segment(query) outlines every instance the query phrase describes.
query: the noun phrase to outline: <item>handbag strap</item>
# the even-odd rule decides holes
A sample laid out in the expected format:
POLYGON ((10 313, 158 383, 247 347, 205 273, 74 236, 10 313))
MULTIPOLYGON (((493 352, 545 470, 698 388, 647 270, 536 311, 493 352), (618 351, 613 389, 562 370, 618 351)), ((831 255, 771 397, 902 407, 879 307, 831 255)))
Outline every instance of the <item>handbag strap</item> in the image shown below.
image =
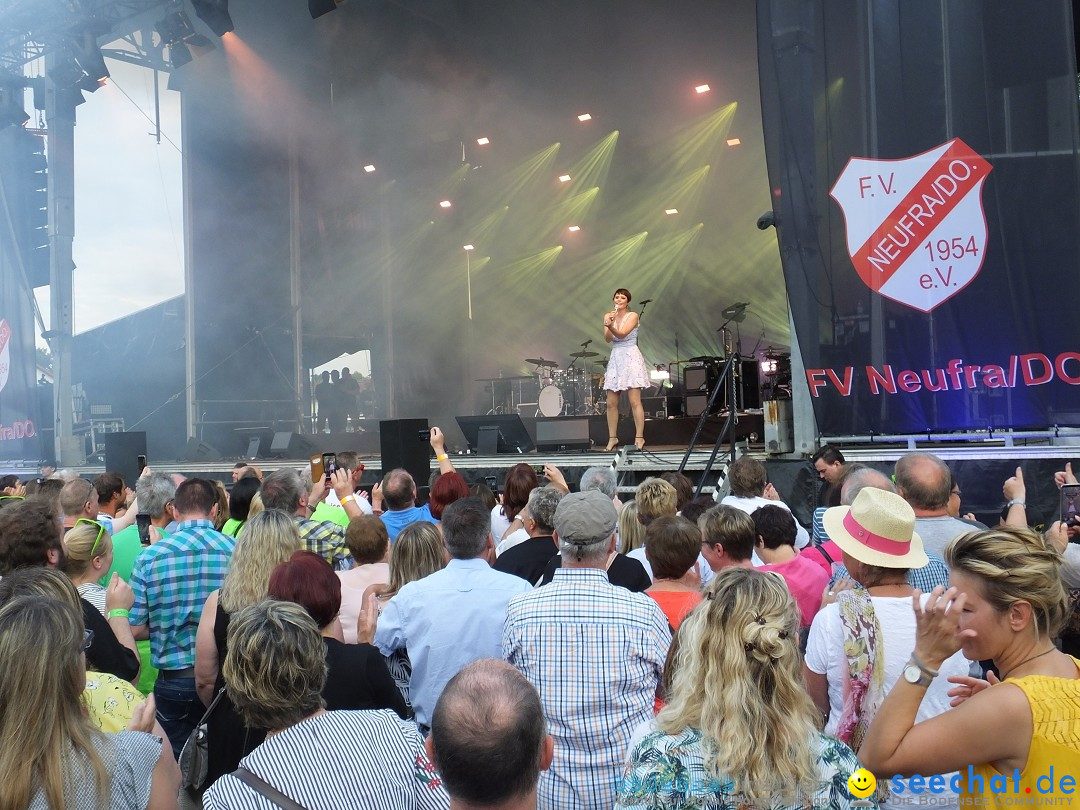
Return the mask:
POLYGON ((264 797, 284 810, 306 810, 304 807, 281 792, 249 770, 241 766, 231 774, 264 797))
POLYGON ((222 686, 218 691, 197 725, 197 727, 200 726, 205 725, 209 717, 225 693, 226 686, 222 686))

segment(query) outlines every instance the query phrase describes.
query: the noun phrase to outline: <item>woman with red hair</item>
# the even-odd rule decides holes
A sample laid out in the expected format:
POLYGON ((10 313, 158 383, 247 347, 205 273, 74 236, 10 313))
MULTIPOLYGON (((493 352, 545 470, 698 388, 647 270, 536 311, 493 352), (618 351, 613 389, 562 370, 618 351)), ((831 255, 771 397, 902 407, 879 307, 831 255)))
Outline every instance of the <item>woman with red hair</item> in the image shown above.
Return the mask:
POLYGON ((431 487, 428 504, 431 514, 437 521, 441 520, 443 510, 451 503, 461 498, 470 497, 470 489, 468 484, 460 473, 455 471, 440 474, 431 487))
POLYGON ((492 509, 491 518, 491 532, 496 544, 504 537, 521 510, 527 505, 531 491, 539 486, 539 479, 532 465, 520 463, 510 468, 507 474, 501 499, 501 504, 492 509))
POLYGON ((273 599, 297 603, 305 609, 318 626, 326 648, 327 675, 322 694, 328 709, 369 709, 390 708, 405 720, 407 716, 407 707, 390 674, 380 653, 371 644, 345 644, 342 640, 340 624, 337 619, 341 598, 341 584, 332 567, 320 556, 308 551, 296 551, 288 561, 277 566, 270 577, 269 596, 273 599))

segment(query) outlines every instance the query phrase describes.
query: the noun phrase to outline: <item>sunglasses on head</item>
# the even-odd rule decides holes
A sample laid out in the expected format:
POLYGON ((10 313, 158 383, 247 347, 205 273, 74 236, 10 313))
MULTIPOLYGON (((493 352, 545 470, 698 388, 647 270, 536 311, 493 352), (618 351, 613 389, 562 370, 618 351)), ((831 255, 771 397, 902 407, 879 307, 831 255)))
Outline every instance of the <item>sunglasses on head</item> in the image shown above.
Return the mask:
POLYGON ((90 557, 93 558, 99 543, 106 532, 105 526, 99 522, 88 518, 81 518, 76 521, 75 525, 76 527, 80 524, 86 524, 97 528, 98 532, 90 553, 90 557))
POLYGON ((94 636, 94 631, 90 629, 84 629, 83 636, 80 648, 80 652, 86 652, 93 642, 94 636))

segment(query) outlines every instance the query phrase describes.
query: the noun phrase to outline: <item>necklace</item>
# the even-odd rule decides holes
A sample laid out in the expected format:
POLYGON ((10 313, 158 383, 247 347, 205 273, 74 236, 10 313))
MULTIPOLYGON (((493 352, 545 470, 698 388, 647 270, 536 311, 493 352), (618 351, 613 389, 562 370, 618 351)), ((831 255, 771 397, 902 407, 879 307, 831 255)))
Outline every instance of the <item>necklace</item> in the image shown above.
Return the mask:
MULTIPOLYGON (((1057 647, 1051 647, 1051 648, 1043 652, 1030 657, 1021 662, 1013 667, 1013 670, 1010 671, 1010 674, 1028 662, 1035 660, 1052 652, 1056 651, 1057 647)), ((1004 681, 1007 675, 1002 677, 1004 681)))

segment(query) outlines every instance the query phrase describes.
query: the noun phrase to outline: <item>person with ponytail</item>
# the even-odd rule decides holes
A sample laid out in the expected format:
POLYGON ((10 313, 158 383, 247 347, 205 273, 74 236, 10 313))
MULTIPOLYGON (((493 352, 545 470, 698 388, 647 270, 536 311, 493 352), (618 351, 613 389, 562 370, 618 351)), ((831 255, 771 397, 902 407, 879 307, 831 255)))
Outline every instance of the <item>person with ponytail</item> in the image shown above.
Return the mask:
POLYGON ((618 807, 758 807, 781 808, 827 807, 839 810, 852 806, 846 780, 861 766, 848 746, 818 731, 818 713, 802 682, 798 640, 800 613, 783 580, 776 575, 732 566, 719 572, 708 588, 703 602, 681 623, 674 678, 665 705, 642 740, 632 747, 618 790, 618 807))

